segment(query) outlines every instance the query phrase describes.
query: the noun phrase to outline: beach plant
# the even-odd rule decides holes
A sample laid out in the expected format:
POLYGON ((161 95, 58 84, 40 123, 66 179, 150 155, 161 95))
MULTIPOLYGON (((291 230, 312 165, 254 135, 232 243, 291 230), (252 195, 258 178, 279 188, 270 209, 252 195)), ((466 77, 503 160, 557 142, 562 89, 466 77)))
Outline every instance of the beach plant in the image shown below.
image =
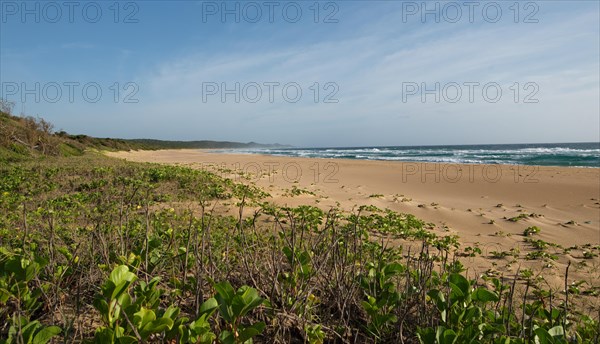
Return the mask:
POLYGON ((33 260, 26 258, 19 252, 12 252, 0 246, 0 318, 8 325, 7 338, 0 340, 0 343, 24 343, 45 344, 54 337, 61 333, 62 329, 57 326, 46 326, 35 320, 29 319, 42 305, 40 298, 46 285, 31 286, 38 277, 41 270, 46 263, 41 257, 35 256, 33 260))
POLYGON ((298 296, 298 295, 302 293, 302 289, 306 284, 306 283, 313 273, 311 257, 310 253, 306 250, 295 250, 289 246, 285 246, 282 250, 290 267, 290 271, 282 273, 280 278, 290 292, 288 303, 293 304, 298 296))
POLYGON ((95 339, 96 343, 129 343, 141 341, 146 342, 154 335, 163 335, 172 329, 176 323, 181 323, 177 318, 179 311, 178 307, 170 306, 165 310, 159 309, 159 298, 162 292, 157 286, 159 279, 154 277, 149 283, 142 281, 134 288, 133 293, 130 293, 131 286, 139 278, 125 265, 119 265, 113 269, 101 288, 101 292, 95 299, 94 306, 99 311, 106 326, 100 327, 96 330, 95 339))
POLYGON ((22 343, 35 344, 45 344, 52 340, 52 338, 58 336, 62 330, 59 326, 44 326, 38 320, 30 321, 27 317, 21 316, 22 317, 15 316, 11 319, 7 337, 4 339, 0 339, 0 343, 5 344, 18 344, 22 343))
POLYGON ((599 256, 598 255, 598 254, 591 251, 585 250, 584 250, 582 254, 584 259, 592 259, 599 256))
POLYGON ((180 309, 172 305, 163 310, 160 306, 159 299, 162 294, 162 290, 158 289, 159 278, 154 278, 149 282, 140 281, 133 289, 133 293, 130 293, 131 286, 139 278, 125 265, 118 265, 112 272, 101 288, 101 294, 97 296, 94 305, 100 313, 106 325, 97 329, 95 335, 95 343, 122 343, 145 342, 156 336, 171 340, 177 340, 182 343, 199 343, 206 344, 211 343, 216 339, 216 335, 212 332, 209 320, 219 305, 215 298, 210 298, 200 306, 198 319, 189 323, 189 318, 180 316, 180 309))
POLYGON ((305 194, 315 196, 317 195, 313 192, 307 189, 296 187, 298 186, 294 185, 293 184, 292 189, 287 189, 285 193, 285 194, 293 197, 295 196, 299 196, 305 194))
POLYGON ((446 293, 438 289, 433 289, 426 294, 435 306, 440 316, 440 324, 435 327, 424 328, 417 331, 417 335, 421 343, 427 344, 440 343, 470 343, 479 342, 486 337, 490 339, 497 333, 501 333, 501 325, 495 321, 489 321, 496 318, 490 305, 499 301, 498 294, 483 287, 475 288, 469 280, 460 274, 449 274, 447 281, 450 292, 446 293))
POLYGON ((527 237, 527 236, 531 236, 535 234, 539 234, 541 231, 539 227, 535 226, 530 226, 523 231, 523 235, 527 237))
POLYGON ((265 322, 256 322, 244 324, 241 322, 248 313, 263 303, 264 299, 259 296, 256 289, 246 286, 240 287, 236 292, 229 282, 221 282, 214 285, 216 292, 215 298, 218 304, 217 308, 221 317, 226 322, 226 329, 219 334, 219 341, 224 344, 241 343, 252 343, 252 338, 260 334, 265 329, 265 322))
MULTIPOLYGON (((128 267, 124 265, 119 265, 111 272, 109 277, 101 287, 101 293, 96 298, 94 302, 95 308, 99 311, 104 322, 108 326, 97 328, 95 336, 96 342, 104 342, 113 343, 117 342, 120 338, 125 336, 125 329, 121 324, 119 320, 127 316, 124 314, 123 309, 129 307, 132 302, 129 293, 129 289, 132 284, 137 278, 135 274, 129 271, 128 267)), ((128 340, 136 341, 135 337, 128 336, 128 340)))
POLYGON ((464 248, 464 251, 463 256, 471 257, 475 257, 482 254, 482 252, 481 248, 476 245, 472 246, 468 246, 464 248))
POLYGON ((518 222, 518 221, 526 219, 530 217, 530 215, 525 213, 522 213, 518 215, 510 218, 508 218, 508 221, 514 222, 518 222))
POLYGON ((511 255, 511 253, 510 252, 505 250, 506 251, 496 251, 494 250, 490 252, 490 254, 493 258, 500 259, 511 255))
POLYGON ((557 260, 559 256, 542 251, 534 251, 526 254, 525 259, 529 260, 544 259, 557 260))
POLYGON ((195 321, 189 322, 189 318, 184 316, 179 316, 180 309, 171 307, 167 310, 170 311, 170 318, 174 320, 174 324, 170 330, 165 332, 165 338, 169 341, 179 341, 180 343, 209 344, 214 343, 217 337, 211 328, 210 319, 214 313, 218 305, 215 298, 209 298, 199 307, 199 316, 195 321))
POLYGON ((396 278, 405 272, 406 267, 398 263, 381 261, 367 263, 367 272, 360 277, 360 283, 366 299, 360 303, 370 319, 367 326, 367 331, 375 337, 380 339, 385 337, 388 332, 392 330, 393 326, 398 320, 395 311, 401 299, 398 289, 396 278))
POLYGON ((326 336, 320 324, 313 324, 311 325, 306 325, 304 329, 306 334, 306 341, 310 344, 323 344, 326 336))
POLYGON ((28 315, 32 314, 42 306, 40 300, 43 290, 47 286, 39 286, 32 289, 32 285, 37 278, 42 268, 48 263, 41 257, 36 255, 33 259, 26 258, 18 249, 15 253, 3 247, 0 247, 0 303, 3 307, 0 310, 0 315, 5 322, 11 319, 14 314, 23 313, 28 315))

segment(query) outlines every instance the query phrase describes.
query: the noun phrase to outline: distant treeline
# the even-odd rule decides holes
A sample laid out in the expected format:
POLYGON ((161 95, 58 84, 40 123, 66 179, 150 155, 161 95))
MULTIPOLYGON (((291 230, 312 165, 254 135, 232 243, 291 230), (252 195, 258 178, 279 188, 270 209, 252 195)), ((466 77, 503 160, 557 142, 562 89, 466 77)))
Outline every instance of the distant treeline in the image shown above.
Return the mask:
POLYGON ((149 139, 133 139, 129 140, 122 140, 136 145, 140 145, 146 147, 154 147, 157 149, 191 149, 214 148, 218 149, 237 148, 276 148, 289 147, 289 146, 278 144, 263 144, 252 142, 246 143, 223 141, 212 141, 208 140, 190 141, 169 141, 149 139))
POLYGON ((75 135, 62 131, 55 132, 53 124, 39 117, 23 116, 11 116, 12 104, 0 99, 0 162, 20 161, 34 156, 66 156, 81 155, 87 150, 105 150, 114 151, 176 149, 192 149, 213 148, 217 149, 236 148, 255 148, 286 147, 278 144, 272 145, 259 144, 253 142, 247 143, 210 141, 206 140, 198 141, 168 141, 148 139, 130 139, 98 138, 85 135, 75 135))

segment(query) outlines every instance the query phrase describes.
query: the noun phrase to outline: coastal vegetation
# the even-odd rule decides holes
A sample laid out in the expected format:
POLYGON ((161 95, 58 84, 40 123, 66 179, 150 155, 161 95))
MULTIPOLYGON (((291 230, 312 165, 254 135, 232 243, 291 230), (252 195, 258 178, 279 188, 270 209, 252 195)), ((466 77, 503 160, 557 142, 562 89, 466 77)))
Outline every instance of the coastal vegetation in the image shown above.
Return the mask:
POLYGON ((212 149, 231 148, 252 148, 285 147, 277 144, 272 145, 255 143, 226 142, 216 141, 172 141, 141 139, 130 139, 98 138, 85 135, 74 135, 61 130, 55 132, 53 124, 40 117, 24 116, 15 116, 11 115, 13 104, 4 100, 0 99, 0 163, 22 161, 32 157, 49 156, 79 156, 90 150, 115 151, 144 150, 173 149, 197 149, 208 148, 212 149))
MULTIPOLYGON (((287 207, 272 202, 270 195, 247 180, 237 181, 206 171, 186 167, 127 162, 103 156, 101 149, 136 149, 140 146, 120 146, 120 141, 78 141, 69 136, 54 133, 44 120, 16 118, 2 113, 2 124, 14 133, 3 143, 0 175, 0 343, 94 342, 101 343, 441 343, 597 343, 600 339, 598 289, 584 281, 570 281, 568 266, 561 289, 550 288, 543 276, 528 269, 518 270, 513 276, 470 275, 463 260, 487 255, 477 246, 462 247, 458 236, 435 233, 426 222, 412 215, 368 205, 353 209, 323 208, 306 205, 287 207)), ((553 259, 552 245, 536 238, 540 228, 528 227, 523 234, 536 253, 527 252, 527 259, 553 259)), ((589 260, 597 257, 600 247, 585 247, 589 260)), ((297 197, 308 192, 294 186, 289 192, 297 197)), ((517 251, 497 254, 498 258, 521 255, 517 251)))

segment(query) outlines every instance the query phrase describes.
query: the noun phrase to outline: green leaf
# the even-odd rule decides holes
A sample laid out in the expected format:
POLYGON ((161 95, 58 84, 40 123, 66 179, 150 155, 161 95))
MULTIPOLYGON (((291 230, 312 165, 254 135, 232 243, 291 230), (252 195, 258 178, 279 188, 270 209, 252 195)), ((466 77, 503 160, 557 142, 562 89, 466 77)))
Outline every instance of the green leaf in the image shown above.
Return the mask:
POLYGON ((235 292, 233 288, 229 282, 225 281, 217 284, 214 287, 216 291, 218 296, 219 296, 224 300, 230 303, 233 298, 235 294, 235 292))
POLYGON ((136 337, 130 336, 122 336, 117 339, 117 343, 122 344, 131 344, 138 343, 138 339, 136 337))
POLYGON ((473 295, 474 300, 480 301, 485 303, 486 302, 497 302, 499 299, 497 294, 496 293, 480 287, 476 289, 473 295))
POLYGON ((303 251, 298 257, 298 261, 300 262, 301 266, 309 266, 309 264, 311 260, 310 254, 306 251, 303 251))
POLYGON ((124 265, 120 265, 115 268, 110 274, 109 281, 114 284, 114 288, 110 296, 111 299, 117 298, 119 296, 138 278, 134 273, 129 272, 129 268, 124 265))
POLYGON ((257 290, 253 288, 246 286, 242 286, 238 291, 236 296, 239 296, 239 298, 235 298, 233 303, 235 309, 235 304, 241 300, 242 304, 241 311, 237 312, 236 316, 240 317, 245 315, 251 310, 255 308, 261 304, 264 300, 258 294, 257 290))
POLYGON ((548 334, 553 337, 565 336, 564 335, 564 329, 562 326, 558 325, 548 330, 548 334))
POLYGON ((62 331, 60 327, 56 326, 49 326, 43 328, 35 334, 32 344, 44 344, 48 342, 53 337, 57 335, 62 331))
POLYGON ((293 257, 291 248, 290 248, 286 246, 282 250, 287 259, 289 264, 292 264, 293 262, 293 257))
POLYGON ((424 328, 426 329, 422 329, 418 330, 417 335, 418 339, 421 344, 436 344, 436 331, 432 328, 424 328))
POLYGON ((264 322, 259 322, 257 323, 256 323, 251 326, 246 327, 239 332, 239 335, 238 340, 243 343, 255 336, 261 334, 265 327, 266 326, 264 322))
POLYGON ((206 318, 208 314, 204 314, 195 321, 189 325, 191 342, 195 343, 204 344, 212 344, 215 339, 216 339, 216 335, 211 331, 210 324, 206 318))
POLYGON ((455 342, 458 336, 457 335, 452 329, 448 329, 443 332, 443 343, 448 344, 456 343, 455 342))
POLYGON ((30 343, 32 341, 34 334, 39 327, 41 327, 41 324, 37 321, 33 321, 26 324, 28 325, 23 326, 21 332, 22 332, 22 336, 25 340, 26 343, 30 343))
POLYGON ((449 276, 449 283, 452 290, 451 297, 454 301, 458 300, 462 300, 466 298, 469 294, 470 288, 470 284, 468 280, 463 276, 456 273, 454 273, 449 276))
POLYGON ((223 344, 233 344, 235 343, 235 339, 233 334, 229 331, 222 331, 219 336, 219 342, 223 344))
POLYGON ((447 306, 444 294, 439 290, 435 289, 431 290, 427 294, 436 305, 437 309, 441 311, 441 310, 445 310, 447 306))
POLYGON ((217 284, 214 286, 217 292, 215 296, 219 306, 219 312, 226 322, 231 323, 235 320, 235 315, 232 306, 233 301, 235 294, 235 292, 229 282, 225 281, 217 284))
POLYGON ((31 281, 37 274, 39 270, 39 265, 36 263, 30 262, 25 268, 25 281, 31 281))
POLYGON ((214 298, 210 298, 207 300, 200 306, 199 313, 201 315, 207 314, 207 316, 210 316, 216 310, 218 306, 218 301, 214 298))
POLYGON ((128 267, 125 265, 118 265, 111 273, 109 279, 116 285, 123 284, 121 283, 128 282, 133 282, 137 277, 136 275, 130 272, 128 267))
POLYGON ((140 334, 143 338, 147 338, 150 334, 157 333, 161 333, 172 328, 174 323, 172 319, 163 317, 155 320, 148 323, 140 329, 140 334))
POLYGON ((72 260, 72 255, 68 249, 69 248, 64 247, 60 247, 56 250, 59 252, 68 260, 72 260))
POLYGON ((190 329, 191 329, 197 333, 200 333, 203 329, 208 327, 208 329, 210 325, 208 322, 206 318, 206 314, 205 314, 201 316, 196 320, 189 325, 190 329))
MULTIPOLYGON (((122 309, 127 310, 131 309, 131 298, 129 294, 125 293, 123 293, 115 300, 111 301, 111 305, 115 306, 110 310, 112 310, 115 317, 116 318, 118 318, 122 309)), ((131 312, 130 312, 126 314, 131 314, 131 312)))
POLYGON ((95 333, 94 338, 95 343, 100 343, 98 344, 107 343, 112 343, 113 341, 113 336, 114 334, 112 329, 105 327, 101 327, 97 329, 95 333))
POLYGON ((179 315, 180 311, 181 310, 177 307, 173 306, 169 306, 163 315, 163 317, 166 317, 171 319, 174 321, 176 320, 179 315))
POLYGON ((23 268, 22 267, 20 259, 16 259, 16 257, 12 259, 11 259, 4 264, 4 268, 5 270, 14 274, 17 280, 21 281, 25 280, 25 272, 23 268))
POLYGON ((108 319, 109 312, 109 308, 108 304, 105 300, 100 298, 96 298, 93 302, 94 307, 99 311, 102 316, 104 321, 108 323, 109 323, 109 317, 108 319))
POLYGON ((543 344, 550 344, 554 342, 551 335, 543 328, 539 327, 534 330, 534 332, 536 335, 536 343, 543 344))
POLYGON ((147 324, 151 322, 156 319, 156 317, 155 313, 151 310, 142 307, 138 312, 134 313, 133 323, 137 325, 140 328, 144 327, 147 324))
POLYGON ((441 326, 439 327, 438 327, 436 331, 436 335, 437 343, 440 344, 454 344, 458 337, 456 333, 451 329, 447 329, 441 326))
POLYGON ((383 268, 383 272, 386 277, 386 279, 392 276, 400 274, 404 272, 405 268, 402 264, 398 263, 392 263, 387 265, 383 268))
POLYGON ((216 338, 216 336, 214 333, 207 331, 207 332, 199 336, 197 344, 213 344, 216 338))
POLYGON ((116 286, 115 285, 112 281, 108 280, 107 280, 102 284, 101 288, 102 294, 105 298, 112 298, 112 294, 115 289, 116 286))

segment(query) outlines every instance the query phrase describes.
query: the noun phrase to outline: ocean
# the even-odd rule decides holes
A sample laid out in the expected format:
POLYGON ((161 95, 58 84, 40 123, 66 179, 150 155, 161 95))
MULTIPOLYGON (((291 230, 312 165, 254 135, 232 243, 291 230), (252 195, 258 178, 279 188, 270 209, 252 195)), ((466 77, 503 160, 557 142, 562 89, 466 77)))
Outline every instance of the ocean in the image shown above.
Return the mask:
POLYGON ((245 149, 227 150, 232 153, 257 154, 264 154, 276 156, 351 159, 417 162, 482 164, 504 164, 527 165, 582 167, 600 167, 600 141, 591 143, 522 144, 470 145, 431 146, 396 146, 374 147, 322 148, 288 148, 266 149, 245 149))

